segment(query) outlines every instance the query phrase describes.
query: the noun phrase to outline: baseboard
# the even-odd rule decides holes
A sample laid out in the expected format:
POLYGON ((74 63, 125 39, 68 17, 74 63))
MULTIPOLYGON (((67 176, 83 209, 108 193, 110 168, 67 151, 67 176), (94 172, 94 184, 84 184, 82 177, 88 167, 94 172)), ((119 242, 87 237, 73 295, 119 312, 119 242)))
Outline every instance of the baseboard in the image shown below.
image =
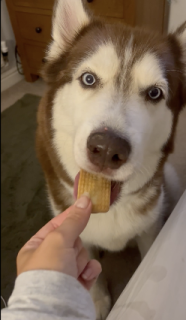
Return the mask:
POLYGON ((1 92, 2 92, 9 88, 15 84, 20 81, 24 78, 23 76, 19 74, 16 67, 11 68, 13 69, 8 70, 8 71, 1 74, 1 92))

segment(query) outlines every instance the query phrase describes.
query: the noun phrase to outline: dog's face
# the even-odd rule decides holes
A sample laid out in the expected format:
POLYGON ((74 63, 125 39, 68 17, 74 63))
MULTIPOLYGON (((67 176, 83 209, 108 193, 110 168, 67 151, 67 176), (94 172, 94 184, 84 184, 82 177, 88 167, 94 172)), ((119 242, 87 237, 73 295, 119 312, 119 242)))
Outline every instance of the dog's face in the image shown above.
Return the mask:
POLYGON ((52 112, 52 127, 54 131, 54 142, 59 154, 63 152, 65 143, 61 137, 62 132, 73 137, 73 150, 75 161, 78 167, 90 172, 98 172, 110 179, 116 181, 138 181, 142 184, 150 179, 154 173, 162 157, 171 150, 174 133, 178 114, 185 102, 185 97, 186 29, 186 24, 174 35, 168 37, 154 36, 139 30, 120 25, 110 25, 94 20, 87 15, 80 0, 59 1, 55 12, 53 30, 53 41, 49 49, 45 75, 51 86, 56 88, 52 112))

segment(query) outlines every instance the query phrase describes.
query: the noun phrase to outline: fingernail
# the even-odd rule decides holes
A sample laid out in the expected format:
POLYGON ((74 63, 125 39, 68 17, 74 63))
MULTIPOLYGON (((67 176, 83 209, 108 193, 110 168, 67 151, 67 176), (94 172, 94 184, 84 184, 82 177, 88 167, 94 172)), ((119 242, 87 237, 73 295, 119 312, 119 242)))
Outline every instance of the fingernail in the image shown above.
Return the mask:
POLYGON ((83 274, 80 276, 84 279, 87 280, 91 278, 92 273, 92 269, 91 268, 87 268, 83 274))
POLYGON ((84 195, 82 196, 75 202, 75 206, 78 208, 82 208, 83 209, 87 208, 90 202, 90 198, 84 195))

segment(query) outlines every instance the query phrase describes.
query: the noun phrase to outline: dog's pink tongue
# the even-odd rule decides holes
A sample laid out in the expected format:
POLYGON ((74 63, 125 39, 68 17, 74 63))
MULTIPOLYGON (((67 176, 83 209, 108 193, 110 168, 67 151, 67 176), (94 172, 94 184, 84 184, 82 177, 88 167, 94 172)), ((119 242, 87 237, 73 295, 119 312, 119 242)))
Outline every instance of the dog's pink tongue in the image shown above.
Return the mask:
POLYGON ((110 205, 111 205, 117 200, 121 190, 121 185, 120 183, 112 182, 111 185, 111 190, 110 205))
MULTIPOLYGON (((112 181, 111 186, 111 190, 110 205, 112 205, 117 199, 120 192, 120 184, 117 183, 113 183, 112 181)), ((78 190, 78 186, 80 173, 78 173, 75 178, 74 185, 74 198, 77 199, 78 190)))

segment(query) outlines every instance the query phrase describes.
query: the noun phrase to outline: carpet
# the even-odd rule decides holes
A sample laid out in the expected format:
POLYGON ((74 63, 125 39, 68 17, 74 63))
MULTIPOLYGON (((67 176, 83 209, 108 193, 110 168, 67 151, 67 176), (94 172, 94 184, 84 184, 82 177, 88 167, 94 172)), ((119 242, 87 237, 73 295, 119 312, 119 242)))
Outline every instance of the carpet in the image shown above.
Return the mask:
POLYGON ((47 199, 44 177, 40 166, 36 157, 35 146, 36 118, 36 114, 40 97, 28 94, 26 94, 23 98, 19 100, 13 105, 2 113, 1 121, 2 127, 1 153, 2 157, 1 168, 1 192, 2 196, 1 211, 2 212, 1 219, 2 236, 1 251, 1 294, 6 302, 12 291, 16 275, 16 257, 18 252, 28 239, 40 229, 50 218, 50 211, 47 199))

